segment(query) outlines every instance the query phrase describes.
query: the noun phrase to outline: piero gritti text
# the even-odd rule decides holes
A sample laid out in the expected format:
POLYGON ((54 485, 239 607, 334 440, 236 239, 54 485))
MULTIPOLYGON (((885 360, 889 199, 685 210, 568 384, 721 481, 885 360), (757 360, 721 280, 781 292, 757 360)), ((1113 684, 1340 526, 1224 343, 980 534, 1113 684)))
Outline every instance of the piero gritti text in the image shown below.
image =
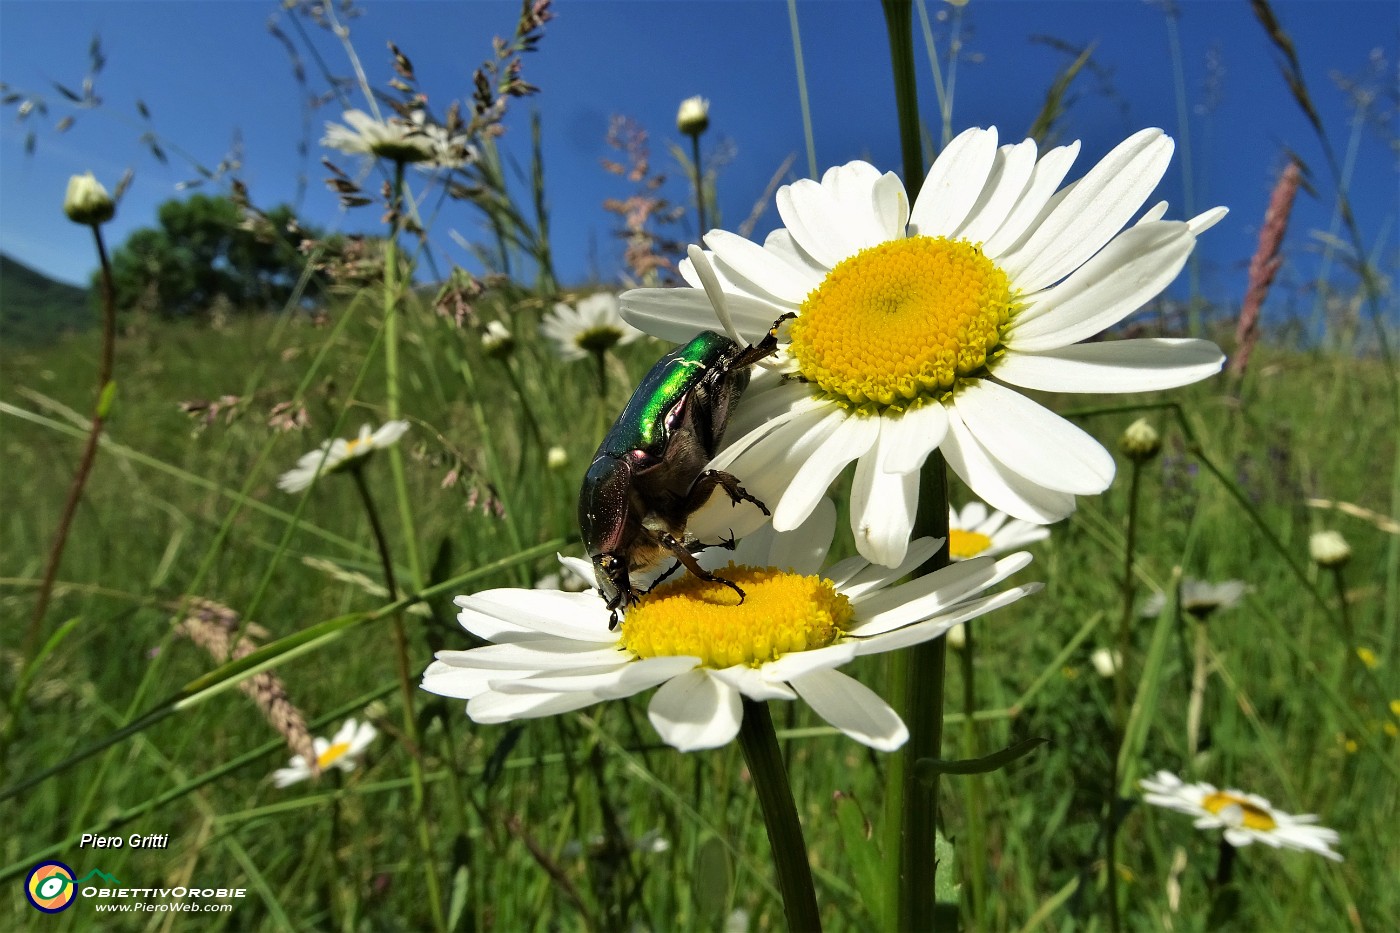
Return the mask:
POLYGON ((169 844, 169 834, 132 834, 124 838, 120 836, 107 836, 84 833, 80 839, 79 848, 119 849, 123 847, 137 849, 166 849, 169 844))

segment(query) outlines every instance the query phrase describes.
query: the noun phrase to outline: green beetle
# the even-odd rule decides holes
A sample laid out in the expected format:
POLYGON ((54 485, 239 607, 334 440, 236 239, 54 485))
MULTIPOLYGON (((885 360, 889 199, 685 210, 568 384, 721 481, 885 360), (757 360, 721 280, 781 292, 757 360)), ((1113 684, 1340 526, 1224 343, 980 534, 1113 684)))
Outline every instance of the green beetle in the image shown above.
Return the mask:
POLYGON ((682 565, 699 578, 728 585, 743 599, 740 587, 703 569, 693 555, 708 546, 733 546, 733 540, 708 544, 686 539, 687 520, 721 487, 735 504, 748 500, 768 515, 765 505, 744 490, 732 473, 704 468, 717 451, 734 408, 748 384, 751 366, 776 352, 777 329, 791 314, 779 319, 757 345, 743 346, 718 333, 705 331, 658 361, 644 376, 622 413, 606 434, 584 478, 577 507, 583 541, 593 563, 599 590, 606 600, 614 628, 622 611, 640 597, 630 577, 656 569, 669 557, 678 561, 667 573, 682 565))

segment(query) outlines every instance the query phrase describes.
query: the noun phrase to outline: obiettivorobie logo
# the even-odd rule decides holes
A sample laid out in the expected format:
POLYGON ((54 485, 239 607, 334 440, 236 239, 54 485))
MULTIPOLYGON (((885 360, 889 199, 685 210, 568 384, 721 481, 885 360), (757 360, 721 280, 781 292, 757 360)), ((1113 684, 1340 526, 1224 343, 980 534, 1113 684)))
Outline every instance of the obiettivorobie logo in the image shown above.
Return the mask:
POLYGON ((75 878, 73 870, 66 864, 56 861, 45 861, 35 866, 26 878, 25 885, 26 898, 35 909, 47 913, 58 913, 69 907, 76 898, 79 886, 96 877, 111 885, 120 886, 121 881, 99 869, 94 869, 79 879, 75 878))

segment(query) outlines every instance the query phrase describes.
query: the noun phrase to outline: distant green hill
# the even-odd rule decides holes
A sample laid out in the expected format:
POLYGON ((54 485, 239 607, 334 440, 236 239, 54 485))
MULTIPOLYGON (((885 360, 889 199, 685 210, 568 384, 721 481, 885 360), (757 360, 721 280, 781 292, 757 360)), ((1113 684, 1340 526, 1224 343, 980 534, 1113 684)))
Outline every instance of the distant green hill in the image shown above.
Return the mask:
POLYGON ((94 326, 97 318, 89 302, 88 290, 56 281, 4 254, 0 254, 0 341, 31 344, 48 342, 64 332, 94 326))

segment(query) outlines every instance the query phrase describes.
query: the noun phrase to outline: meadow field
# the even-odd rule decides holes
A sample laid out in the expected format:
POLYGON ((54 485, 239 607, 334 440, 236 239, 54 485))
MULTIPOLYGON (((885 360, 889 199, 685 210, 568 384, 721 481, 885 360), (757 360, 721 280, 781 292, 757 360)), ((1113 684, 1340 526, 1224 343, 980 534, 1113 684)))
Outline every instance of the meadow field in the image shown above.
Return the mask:
MULTIPOLYGON (((555 282, 537 124, 492 135, 506 108, 529 96, 530 54, 548 56, 548 4, 527 5, 457 120, 418 110, 413 64, 364 48, 372 83, 351 91, 380 101, 373 131, 352 121, 325 139, 334 196, 384 225, 360 244, 313 237, 282 310, 110 308, 112 388, 94 387, 105 353, 100 328, 0 346, 0 443, 6 480, 0 528, 0 602, 7 620, 0 659, 0 835, 1 928, 20 930, 777 930, 806 927, 804 884, 824 930, 899 930, 914 916, 940 930, 1393 930, 1400 916, 1400 374, 1392 244, 1318 239, 1338 253, 1325 282, 1261 284, 1263 266, 1300 248, 1281 231, 1226 295, 1159 285, 1082 344, 1192 337, 1248 364, 1160 391, 1035 392, 1033 398, 1107 448, 1117 475, 1029 544, 1030 564, 974 557, 998 538, 948 519, 990 489, 1005 502, 1050 502, 990 484, 985 471, 925 450, 913 531, 954 540, 902 569, 968 584, 917 617, 930 618, 982 587, 1025 595, 931 642, 847 659, 841 672, 888 701, 911 728, 853 723, 811 689, 744 699, 742 734, 711 742, 720 712, 680 728, 656 722, 667 679, 599 685, 594 668, 540 668, 536 694, 430 667, 436 652, 536 644, 505 624, 580 606, 566 624, 603 644, 627 634, 631 605, 613 634, 590 571, 579 581, 556 555, 587 559, 577 504, 593 454, 649 369, 677 343, 650 308, 715 262, 727 277, 694 301, 732 301, 743 343, 759 342, 757 299, 734 284, 741 276, 666 232, 615 207, 629 246, 624 272, 597 283, 555 282), (458 182, 485 221, 480 270, 430 270, 432 186, 458 182), (1246 280, 1259 303, 1317 302, 1307 328, 1265 314, 1254 328, 1237 326, 1246 280), (36 866, 58 862, 72 872, 77 901, 36 912, 36 866), (1150 784, 1161 771, 1213 787, 1174 795, 1150 784), (64 512, 88 443, 96 455, 72 516, 64 512), (755 722, 767 707, 781 755, 765 758, 755 722), (453 598, 486 592, 472 628, 465 631, 453 598), (773 812, 788 787, 801 833, 773 812), (901 822, 921 805, 935 814, 924 831, 901 822), (937 705, 909 702, 932 682, 937 705), (1315 813, 1324 834, 1289 816, 1315 813), (145 903, 118 917, 98 908, 145 903)), ((831 472, 793 536, 835 535, 823 568, 856 567, 890 550, 856 537, 870 499, 860 467, 831 472)), ((907 409, 850 403, 848 422, 901 419, 954 401, 1016 354, 1016 328, 1003 319, 986 361, 907 409)), ((734 413, 730 443, 761 422, 757 397, 810 386, 816 378, 762 370, 734 413)), ((902 138, 922 171, 957 137, 902 113, 902 138)), ((1319 164, 1304 186, 1343 213, 1362 195, 1319 164)), ((1279 107, 1304 107, 1307 83, 1280 93, 1279 107)), ((737 479, 758 491, 766 477, 736 460, 737 479)), ((1053 462, 1052 431, 1025 442, 1053 462)), ((267 215, 235 196, 251 230, 267 215)), ((780 358, 802 334, 784 322, 780 358)), ((103 213, 69 212, 100 233, 103 213)), ((1026 309, 1012 276, 1011 322, 1026 309)), ((804 539, 784 553, 810 555, 822 542, 804 539)), ((801 189, 802 163, 777 180, 801 189)), ((831 449, 802 437, 791 454, 831 449)), ((466 670, 481 654, 446 654, 466 670)))

